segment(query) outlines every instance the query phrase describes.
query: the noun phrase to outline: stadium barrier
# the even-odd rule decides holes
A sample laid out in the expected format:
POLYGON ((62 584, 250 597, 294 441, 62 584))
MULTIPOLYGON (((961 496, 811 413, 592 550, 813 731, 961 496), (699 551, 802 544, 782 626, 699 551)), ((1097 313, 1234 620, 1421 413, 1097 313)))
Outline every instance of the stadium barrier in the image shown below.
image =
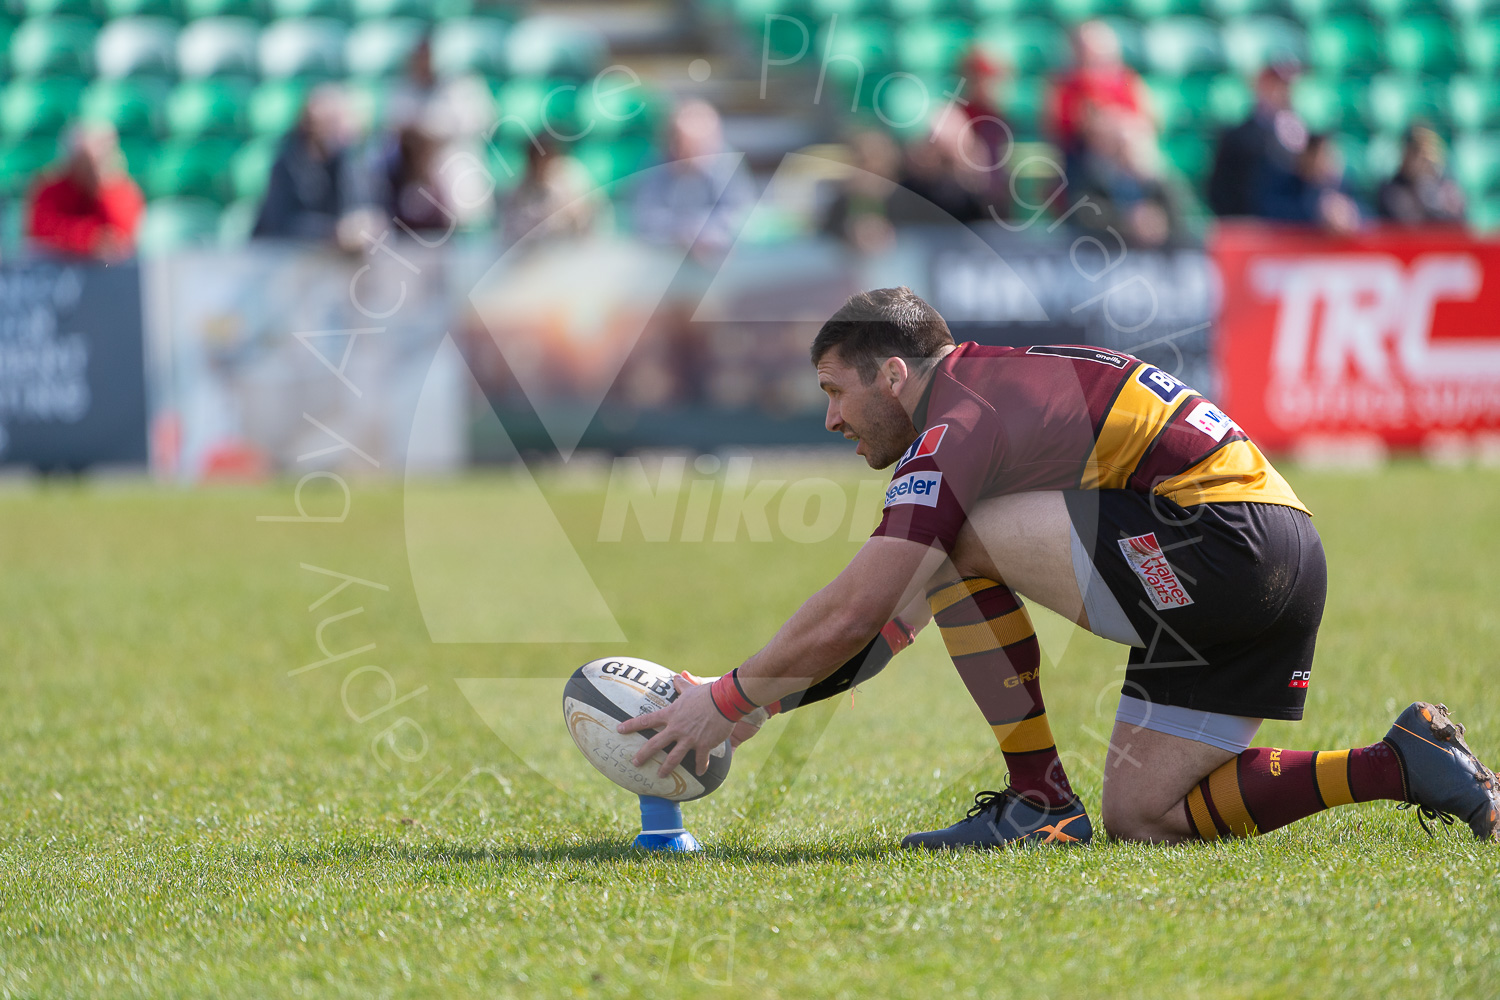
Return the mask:
POLYGON ((141 330, 145 330, 151 456, 157 474, 182 481, 338 469, 377 475, 445 472, 526 452, 568 458, 577 447, 619 452, 648 447, 696 450, 828 443, 821 396, 807 373, 806 346, 818 325, 856 289, 905 282, 932 301, 963 339, 1010 344, 1073 342, 1136 353, 1211 394, 1269 450, 1286 450, 1316 439, 1372 437, 1387 447, 1412 448, 1500 433, 1500 347, 1485 320, 1497 312, 1500 244, 1449 231, 1377 232, 1346 238, 1225 224, 1204 248, 1125 249, 1100 236, 945 227, 903 229, 888 251, 861 256, 828 239, 739 245, 717 263, 624 237, 548 242, 503 254, 490 243, 384 244, 361 256, 268 243, 224 251, 194 251, 127 266, 33 262, 0 267, 0 423, 5 429, 4 461, 54 467, 145 461, 148 395, 141 387, 141 330))

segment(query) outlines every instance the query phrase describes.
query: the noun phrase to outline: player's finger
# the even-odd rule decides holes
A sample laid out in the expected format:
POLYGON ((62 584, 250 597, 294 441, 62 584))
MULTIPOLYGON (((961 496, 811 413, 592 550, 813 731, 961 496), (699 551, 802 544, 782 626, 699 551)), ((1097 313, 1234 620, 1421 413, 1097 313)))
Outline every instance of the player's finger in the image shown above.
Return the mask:
POLYGON ((617 733, 626 734, 645 729, 659 728, 667 723, 666 714, 668 709, 662 709, 651 713, 625 720, 616 726, 617 733))
POLYGON ((665 733, 658 733, 650 738, 632 758, 632 764, 637 767, 642 767, 657 753, 661 751, 674 739, 665 733))
POLYGON ((710 759, 709 752, 703 749, 698 749, 695 753, 695 762, 694 773, 701 776, 705 773, 708 767, 710 759))
POLYGON ((690 748, 685 742, 678 741, 666 758, 658 773, 658 778, 666 778, 679 766, 690 748))

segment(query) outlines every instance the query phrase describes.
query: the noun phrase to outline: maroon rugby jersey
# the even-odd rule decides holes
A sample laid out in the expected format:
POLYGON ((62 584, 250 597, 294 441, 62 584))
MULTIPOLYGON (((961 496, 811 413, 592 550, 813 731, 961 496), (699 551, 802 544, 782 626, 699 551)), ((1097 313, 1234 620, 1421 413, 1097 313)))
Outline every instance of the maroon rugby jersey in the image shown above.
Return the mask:
POLYGON ((941 544, 951 552, 967 513, 978 499, 1022 492, 1087 489, 1127 489, 1164 496, 1183 506, 1212 502, 1253 501, 1307 509, 1246 435, 1206 398, 1170 374, 1131 356, 1084 346, 989 347, 965 342, 940 362, 912 419, 920 436, 896 464, 881 522, 873 534, 941 544))

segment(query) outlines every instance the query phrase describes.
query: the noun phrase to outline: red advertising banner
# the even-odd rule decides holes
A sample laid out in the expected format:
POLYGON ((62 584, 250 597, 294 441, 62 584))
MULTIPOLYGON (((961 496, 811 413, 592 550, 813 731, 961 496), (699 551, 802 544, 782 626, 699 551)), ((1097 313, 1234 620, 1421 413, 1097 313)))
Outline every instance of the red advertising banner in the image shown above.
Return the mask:
POLYGON ((1312 440, 1377 437, 1392 448, 1410 448, 1500 432, 1500 241, 1478 239, 1457 229, 1381 229, 1346 237, 1244 224, 1220 225, 1211 245, 1224 285, 1216 349, 1220 404, 1264 449, 1281 450, 1312 440))

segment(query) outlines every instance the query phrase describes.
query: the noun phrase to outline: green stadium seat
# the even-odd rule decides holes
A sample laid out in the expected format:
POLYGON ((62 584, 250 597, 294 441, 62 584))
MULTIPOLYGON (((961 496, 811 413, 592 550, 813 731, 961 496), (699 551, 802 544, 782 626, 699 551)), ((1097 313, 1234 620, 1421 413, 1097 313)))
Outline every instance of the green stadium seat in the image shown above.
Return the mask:
POLYGON ((1449 101, 1452 120, 1457 130, 1472 131, 1500 128, 1500 80, 1463 76, 1455 76, 1450 82, 1449 101))
POLYGON ((897 52, 893 28, 886 20, 866 18, 826 23, 814 41, 815 52, 828 54, 828 78, 844 84, 853 84, 863 74, 862 86, 867 92, 880 77, 895 65, 897 52))
POLYGON ((1294 61, 1300 65, 1308 61, 1307 37, 1300 25, 1281 17, 1263 15, 1240 18, 1223 25, 1222 31, 1226 60, 1234 71, 1246 77, 1252 77, 1264 67, 1278 61, 1294 61))
POLYGON ((1194 130, 1209 122, 1208 116, 1209 108, 1208 95, 1215 78, 1204 76, 1183 78, 1172 76, 1148 75, 1144 79, 1163 132, 1194 130))
POLYGON ((248 124, 251 132, 258 136, 282 137, 293 128, 299 118, 311 86, 307 81, 299 80, 267 81, 258 86, 251 96, 247 110, 248 124))
POLYGON ((1296 17, 1308 26, 1336 15, 1354 15, 1367 19, 1378 19, 1379 15, 1372 7, 1369 0, 1289 0, 1290 7, 1296 17))
POLYGON ((75 17, 38 17, 22 21, 10 38, 10 69, 14 75, 24 77, 59 75, 85 77, 92 71, 92 50, 96 29, 91 21, 75 17))
POLYGON ((81 81, 70 79, 13 80, 0 95, 0 133, 9 139, 55 135, 61 131, 76 114, 83 87, 81 81))
POLYGON ((1208 107, 1207 120, 1221 128, 1238 125, 1248 117, 1254 107, 1254 94, 1244 78, 1233 74, 1222 74, 1213 78, 1208 94, 1208 107))
POLYGON ((194 138, 204 136, 239 136, 247 130, 246 113, 252 87, 246 82, 223 79, 185 81, 173 89, 166 102, 166 119, 169 132, 175 138, 194 138))
POLYGON ((269 16, 263 0, 179 0, 184 19, 191 21, 211 17, 241 17, 259 21, 267 20, 269 16))
POLYGON ((1446 18, 1435 15, 1404 18, 1390 25, 1386 33, 1387 58, 1391 67, 1401 72, 1449 76, 1461 67, 1462 58, 1458 39, 1446 18))
POLYGON ((1090 19, 1131 14, 1130 0, 1051 0, 1050 11, 1057 19, 1070 24, 1090 19))
POLYGON ((350 74, 357 77, 387 77, 402 73, 412 54, 427 34, 428 26, 422 21, 409 18, 363 21, 353 28, 346 39, 345 52, 345 64, 350 74))
POLYGON ((11 0, 10 7, 24 18, 35 18, 65 16, 72 16, 86 18, 94 18, 93 0, 11 0))
MULTIPOLYGON (((506 62, 511 73, 527 76, 589 76, 604 66, 608 51, 603 35, 579 22, 535 16, 518 22, 510 28, 505 39, 506 62)), ((486 23, 486 19, 469 19, 468 25, 486 23)), ((446 30, 449 24, 462 24, 466 22, 443 22, 439 30, 446 30)))
POLYGON ((968 0, 969 15, 977 22, 1008 19, 1030 16, 1049 16, 1053 9, 1051 0, 968 0))
POLYGON ((99 80, 90 85, 84 94, 80 107, 80 118, 89 121, 102 121, 111 124, 122 137, 155 135, 162 132, 164 107, 169 87, 165 81, 146 78, 139 79, 99 80))
POLYGON ((1346 158, 1345 169, 1347 179, 1354 189, 1371 195, 1400 168, 1402 138, 1396 133, 1377 133, 1370 137, 1359 159, 1346 158))
POLYGON ((1202 15, 1203 7, 1201 0, 1131 0, 1131 12, 1133 16, 1147 23, 1165 17, 1185 15, 1202 15))
POLYGON ((1381 32, 1373 23, 1361 16, 1353 14, 1333 15, 1309 29, 1309 53, 1311 65, 1323 72, 1337 76, 1345 76, 1373 72, 1383 68, 1385 61, 1381 32))
POLYGON ((1224 51, 1218 26, 1202 18, 1182 16, 1165 18, 1149 23, 1146 29, 1145 42, 1148 69, 1154 73, 1166 76, 1182 76, 1217 73, 1225 69, 1224 51))
POLYGON ((1210 16, 1221 21, 1228 21, 1253 15, 1274 15, 1281 16, 1294 14, 1288 0, 1205 0, 1204 11, 1210 16))
POLYGON ((1196 188, 1206 178, 1211 166, 1213 151, 1212 139, 1202 134, 1190 131, 1184 131, 1167 136, 1162 142, 1163 152, 1168 162, 1196 188))
POLYGON ((985 22, 980 31, 979 42, 988 50, 992 51, 1016 73, 1025 74, 1037 73, 1048 74, 1057 72, 1067 67, 1071 60, 1071 46, 1066 30, 1054 22, 1043 18, 1027 17, 1012 22, 993 20, 985 22))
POLYGON ((955 15, 963 15, 968 13, 966 5, 956 0, 889 0, 888 5, 891 16, 906 21, 924 20, 955 15))
POLYGON ((506 25, 489 19, 464 19, 442 22, 436 26, 432 36, 432 60, 434 69, 440 76, 451 77, 475 73, 487 76, 505 76, 508 70, 506 41, 509 30, 506 25))
POLYGON ((143 186, 150 198, 181 196, 203 198, 218 202, 224 202, 230 192, 229 166, 238 144, 229 140, 199 140, 181 139, 172 141, 159 149, 152 158, 143 178, 143 186))
POLYGON ((1031 140, 1040 136, 1044 125, 1043 119, 1049 86, 1048 81, 1043 77, 1032 75, 1023 77, 1010 77, 1003 85, 1001 99, 1002 115, 1013 130, 1018 140, 1031 140))
POLYGON ((1301 77, 1294 83, 1292 92, 1293 106, 1313 133, 1337 130, 1342 124, 1345 110, 1337 82, 1329 78, 1309 75, 1301 77))
POLYGON ((943 104, 933 100, 933 95, 940 93, 940 85, 934 80, 923 80, 909 76, 900 76, 889 79, 879 90, 876 111, 882 123, 897 133, 912 136, 925 134, 943 104))
POLYGON ((267 78, 335 78, 342 75, 346 29, 342 23, 327 17, 276 21, 267 26, 259 38, 258 51, 261 74, 267 78))
POLYGON ((101 20, 108 20, 129 17, 161 17, 175 20, 179 19, 179 9, 173 0, 94 0, 94 11, 101 20))
POLYGON ((61 156, 56 136, 0 144, 0 196, 16 197, 23 196, 33 188, 40 175, 61 156))
POLYGON ((346 81, 345 86, 352 118, 363 127, 374 129, 386 122, 389 117, 388 111, 393 89, 400 82, 387 78, 357 77, 346 81))
POLYGON ((127 17, 108 22, 99 33, 94 44, 94 63, 96 75, 103 78, 115 79, 139 76, 171 77, 176 75, 176 48, 178 28, 174 21, 157 17, 127 17))
POLYGON ((355 18, 362 20, 375 20, 391 18, 414 18, 428 20, 440 15, 435 12, 433 3, 428 0, 353 0, 352 13, 355 18))
POLYGON ((214 201, 193 197, 163 197, 149 202, 137 236, 137 250, 144 256, 157 256, 185 249, 209 247, 218 242, 220 212, 214 201))
POLYGON ((1473 22, 1489 18, 1500 16, 1500 0, 1445 0, 1444 5, 1448 14, 1456 21, 1473 22))
POLYGON ((1444 0, 1366 0, 1376 17, 1392 25, 1404 19, 1429 15, 1448 16, 1444 0))
POLYGON ((650 164, 653 154, 653 148, 649 140, 642 139, 623 142, 585 142, 576 149, 575 154, 588 170, 598 186, 605 186, 628 177, 650 164))
POLYGON ((347 20, 351 14, 347 0, 266 0, 268 9, 272 18, 280 19, 291 18, 329 18, 341 20, 347 20))
POLYGON ((907 23, 896 35, 895 40, 897 56, 902 69, 921 75, 938 75, 956 71, 961 58, 966 54, 972 42, 972 29, 967 22, 955 19, 946 19, 907 23))
POLYGON ((1455 179, 1460 183, 1471 198, 1487 197, 1500 194, 1500 134, 1463 135, 1455 141, 1452 149, 1451 166, 1455 179))
POLYGON ((200 19, 189 23, 178 36, 177 59, 179 71, 185 78, 239 77, 250 78, 259 74, 259 24, 249 18, 224 16, 200 19))
POLYGON ((227 206, 220 215, 216 234, 217 242, 221 247, 232 248, 242 246, 250 240, 256 222, 259 216, 261 201, 257 199, 239 199, 227 206))
POLYGON ((1393 74, 1379 74, 1369 81, 1369 120, 1373 130, 1388 133, 1398 133, 1416 120, 1438 128, 1446 128, 1451 120, 1448 101, 1449 91, 1446 82, 1431 78, 1420 79, 1403 77, 1393 74))
POLYGON ((282 141, 280 137, 265 137, 249 141, 236 152, 230 164, 230 185, 234 198, 242 200, 248 199, 257 201, 263 197, 282 141))
POLYGON ((1473 72, 1491 77, 1500 76, 1500 14, 1488 20, 1472 24, 1466 27, 1463 33, 1463 41, 1467 66, 1473 72))

